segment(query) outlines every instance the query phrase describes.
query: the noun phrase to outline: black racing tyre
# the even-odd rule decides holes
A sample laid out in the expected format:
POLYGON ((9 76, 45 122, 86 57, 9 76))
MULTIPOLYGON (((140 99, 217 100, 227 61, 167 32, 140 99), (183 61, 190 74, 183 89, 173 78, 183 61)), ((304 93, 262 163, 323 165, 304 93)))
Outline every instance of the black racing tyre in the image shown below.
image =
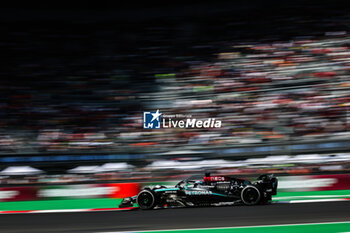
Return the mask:
POLYGON ((254 205, 258 204, 261 198, 261 193, 259 189, 257 187, 253 186, 248 186, 244 187, 241 193, 241 200, 242 200, 244 204, 249 205, 254 205))
POLYGON ((156 205, 156 197, 153 191, 149 190, 145 189, 147 190, 142 190, 138 195, 136 199, 137 205, 138 203, 139 208, 146 210, 153 209, 156 205))

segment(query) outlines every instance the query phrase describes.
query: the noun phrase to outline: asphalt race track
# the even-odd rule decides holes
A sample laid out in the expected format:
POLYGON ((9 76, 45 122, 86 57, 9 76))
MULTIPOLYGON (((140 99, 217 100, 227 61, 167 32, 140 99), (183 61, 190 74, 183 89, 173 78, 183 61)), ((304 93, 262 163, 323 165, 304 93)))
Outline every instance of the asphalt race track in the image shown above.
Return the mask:
POLYGON ((192 208, 164 209, 145 211, 140 210, 122 211, 96 212, 56 213, 34 214, 8 214, 0 215, 0 232, 5 233, 23 232, 24 233, 69 233, 92 232, 130 231, 163 229, 217 227, 244 226, 279 224, 321 222, 350 221, 350 201, 335 202, 308 203, 298 204, 274 204, 263 206, 236 206, 214 207, 192 208))

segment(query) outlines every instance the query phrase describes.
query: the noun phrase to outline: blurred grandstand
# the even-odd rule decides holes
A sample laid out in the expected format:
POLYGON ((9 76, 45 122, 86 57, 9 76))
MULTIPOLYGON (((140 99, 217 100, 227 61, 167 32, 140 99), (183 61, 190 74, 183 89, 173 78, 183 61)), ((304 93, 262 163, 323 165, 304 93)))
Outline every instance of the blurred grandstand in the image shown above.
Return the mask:
MULTIPOLYGON (((176 21, 174 16, 161 20, 143 15, 144 23, 133 26, 132 19, 125 24, 116 19, 92 23, 87 20, 58 23, 53 20, 50 29, 36 20, 27 22, 7 21, 8 31, 1 39, 1 48, 8 59, 2 63, 0 86, 0 154, 1 168, 16 165, 33 165, 39 168, 63 172, 82 164, 97 166, 109 161, 131 163, 123 169, 98 170, 94 172, 60 175, 33 175, 32 179, 18 177, 9 179, 4 173, 3 183, 32 182, 90 182, 96 180, 164 179, 175 178, 177 173, 176 168, 192 173, 207 169, 218 169, 222 173, 248 176, 255 173, 270 172, 285 174, 301 174, 349 171, 349 157, 346 153, 350 147, 350 53, 349 14, 336 12, 331 17, 296 15, 290 17, 276 14, 265 18, 260 22, 248 20, 238 13, 242 9, 235 7, 235 17, 229 11, 207 12, 207 18, 183 15, 184 19, 176 21), (190 114, 199 118, 213 118, 222 120, 224 126, 219 129, 185 129, 173 128, 151 131, 142 129, 142 111, 160 109, 165 114, 190 114)), ((256 13, 256 7, 245 11, 256 13)))

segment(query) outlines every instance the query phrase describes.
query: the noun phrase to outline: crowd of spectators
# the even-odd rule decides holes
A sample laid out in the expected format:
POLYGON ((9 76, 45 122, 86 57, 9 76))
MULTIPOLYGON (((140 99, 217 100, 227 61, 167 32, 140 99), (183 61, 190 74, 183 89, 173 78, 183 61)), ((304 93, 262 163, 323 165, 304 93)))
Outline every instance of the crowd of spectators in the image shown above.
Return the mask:
POLYGON ((82 29, 78 30, 33 28, 10 31, 1 44, 14 57, 3 64, 7 68, 1 71, 0 89, 0 151, 5 153, 95 151, 127 151, 184 148, 195 145, 214 146, 264 142, 322 138, 347 137, 349 132, 350 68, 350 38, 348 22, 349 17, 344 16, 314 20, 299 18, 283 19, 276 17, 263 22, 276 25, 274 30, 267 31, 262 35, 254 34, 244 22, 231 21, 227 18, 223 19, 220 25, 206 25, 208 31, 220 31, 223 35, 211 35, 199 31, 194 24, 151 26, 139 25, 137 33, 125 33, 118 37, 118 26, 115 30, 101 28, 96 29, 84 24, 90 34, 82 29), (222 121, 222 128, 181 129, 173 128, 154 130, 142 129, 142 111, 154 111, 158 109, 164 114, 186 114, 198 119, 213 118, 222 121), (123 42, 133 48, 124 50, 123 42))
POLYGON ((169 146, 177 142, 182 144, 195 143, 212 144, 253 143, 271 140, 280 140, 309 139, 333 137, 347 138, 349 129, 349 102, 350 98, 349 85, 349 58, 350 53, 348 47, 350 40, 348 35, 338 38, 332 38, 328 37, 320 38, 297 39, 286 42, 275 42, 263 44, 247 43, 233 46, 235 52, 219 53, 216 62, 194 65, 167 80, 158 94, 158 98, 164 102, 164 112, 169 111, 171 115, 180 112, 200 118, 213 118, 223 120, 223 129, 194 130, 190 134, 187 129, 182 131, 174 130, 155 132, 154 142, 164 145, 164 140, 169 146))

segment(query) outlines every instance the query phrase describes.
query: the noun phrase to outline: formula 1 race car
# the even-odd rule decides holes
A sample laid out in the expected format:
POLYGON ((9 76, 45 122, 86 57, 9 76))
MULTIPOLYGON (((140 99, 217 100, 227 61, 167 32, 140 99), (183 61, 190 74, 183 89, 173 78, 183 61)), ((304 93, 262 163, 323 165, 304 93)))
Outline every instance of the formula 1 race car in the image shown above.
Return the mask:
POLYGON ((277 190, 278 180, 272 175, 262 175, 258 177, 257 181, 251 182, 247 180, 222 176, 212 176, 208 173, 203 176, 193 176, 181 181, 174 187, 169 188, 169 187, 159 185, 152 187, 147 187, 140 191, 136 196, 124 198, 119 206, 121 208, 132 207, 135 202, 138 206, 138 207, 145 210, 152 209, 156 207, 188 207, 201 206, 220 205, 220 203, 230 204, 241 203, 247 205, 267 204, 271 199, 272 195, 277 195, 277 190))

